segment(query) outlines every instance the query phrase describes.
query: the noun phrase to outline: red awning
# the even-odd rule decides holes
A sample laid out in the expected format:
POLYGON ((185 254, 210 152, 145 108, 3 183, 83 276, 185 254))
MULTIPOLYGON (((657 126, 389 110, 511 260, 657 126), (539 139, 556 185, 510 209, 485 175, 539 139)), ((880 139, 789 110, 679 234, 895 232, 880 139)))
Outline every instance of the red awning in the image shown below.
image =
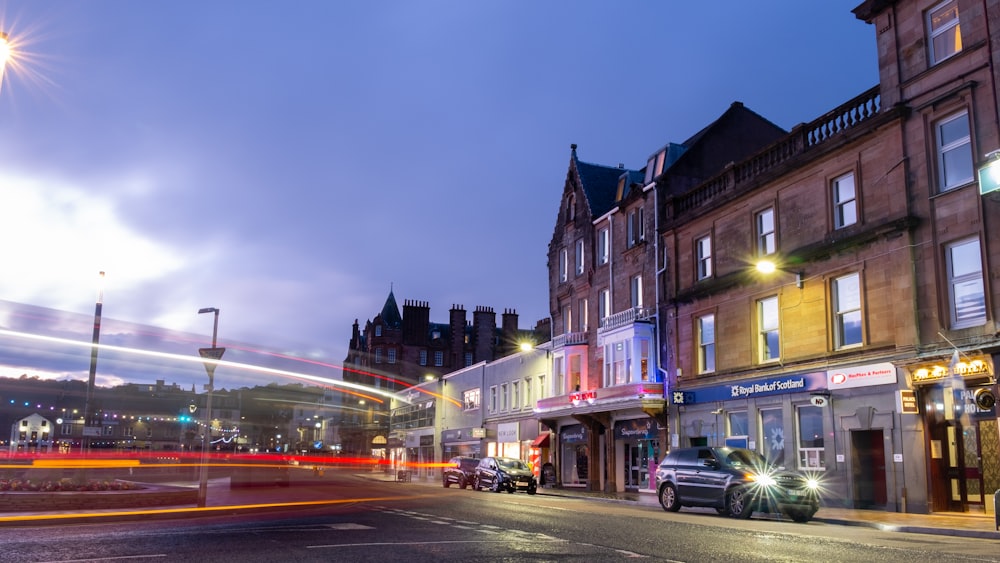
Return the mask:
POLYGON ((550 433, 547 432, 541 435, 540 435, 532 442, 531 447, 536 448, 545 448, 549 447, 550 433))

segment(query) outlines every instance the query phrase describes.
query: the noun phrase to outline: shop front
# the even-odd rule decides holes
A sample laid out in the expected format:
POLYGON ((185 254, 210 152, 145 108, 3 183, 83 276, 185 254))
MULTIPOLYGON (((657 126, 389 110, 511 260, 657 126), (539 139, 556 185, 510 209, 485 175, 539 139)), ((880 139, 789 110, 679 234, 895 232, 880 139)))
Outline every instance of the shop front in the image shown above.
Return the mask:
POLYGON ((483 457, 483 439, 486 435, 485 429, 481 427, 469 427, 465 428, 443 430, 441 433, 441 439, 442 453, 441 460, 446 461, 454 457, 460 456, 478 458, 483 457))
POLYGON ((586 487, 589 481, 589 460, 591 453, 589 445, 589 437, 587 428, 581 424, 574 424, 560 428, 559 435, 560 452, 558 465, 561 469, 561 484, 566 487, 586 487))
POLYGON ((655 475, 655 468, 662 456, 659 434, 665 430, 654 418, 646 417, 616 421, 614 425, 614 434, 616 454, 621 456, 621 462, 615 465, 623 469, 619 480, 627 491, 654 490, 655 484, 650 476, 655 475))
POLYGON ((996 400, 996 383, 993 358, 987 355, 961 355, 957 351, 951 359, 943 358, 936 362, 910 366, 911 378, 915 388, 926 435, 927 477, 933 511, 985 511, 992 494, 1000 488, 1000 431, 998 427, 996 400))

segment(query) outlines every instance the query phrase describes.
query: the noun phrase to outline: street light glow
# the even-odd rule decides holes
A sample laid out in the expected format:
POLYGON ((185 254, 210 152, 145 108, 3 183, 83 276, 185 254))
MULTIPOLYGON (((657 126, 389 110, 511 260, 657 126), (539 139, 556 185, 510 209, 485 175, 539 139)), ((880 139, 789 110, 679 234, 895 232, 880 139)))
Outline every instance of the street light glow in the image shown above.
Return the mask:
POLYGON ((760 272, 766 274, 770 274, 775 272, 777 268, 774 262, 769 260, 762 260, 756 263, 756 269, 760 272))

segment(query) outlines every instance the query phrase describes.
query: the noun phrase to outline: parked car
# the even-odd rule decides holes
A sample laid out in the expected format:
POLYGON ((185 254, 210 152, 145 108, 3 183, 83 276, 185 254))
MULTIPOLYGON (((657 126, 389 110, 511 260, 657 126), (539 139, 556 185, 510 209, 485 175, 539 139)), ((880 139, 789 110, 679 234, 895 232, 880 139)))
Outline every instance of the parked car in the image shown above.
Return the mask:
POLYGON ((458 456, 450 459, 447 466, 444 468, 442 478, 443 485, 446 489, 453 483, 464 489, 474 483, 476 470, 479 462, 477 458, 462 456, 458 456))
POLYGON ((494 492, 506 491, 511 494, 517 491, 523 491, 534 495, 537 491, 537 481, 528 464, 518 459, 502 457, 486 457, 479 461, 475 474, 475 482, 474 489, 479 490, 487 487, 494 492))
POLYGON ((684 506, 714 507, 718 512, 736 518, 749 518, 753 511, 780 512, 796 522, 808 522, 819 508, 819 486, 817 481, 801 473, 779 470, 769 465, 763 457, 749 449, 722 447, 691 447, 671 450, 657 468, 655 477, 660 505, 667 511, 677 511, 684 506))

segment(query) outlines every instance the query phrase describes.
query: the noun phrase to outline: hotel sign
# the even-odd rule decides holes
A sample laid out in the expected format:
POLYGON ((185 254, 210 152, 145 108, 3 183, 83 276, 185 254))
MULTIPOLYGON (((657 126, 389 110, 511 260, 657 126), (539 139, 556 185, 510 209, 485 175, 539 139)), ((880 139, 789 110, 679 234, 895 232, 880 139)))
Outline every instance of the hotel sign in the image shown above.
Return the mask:
POLYGON ((989 358, 985 356, 977 356, 966 360, 950 364, 948 360, 942 359, 939 363, 919 365, 911 368, 912 379, 914 384, 933 383, 950 377, 953 372, 956 377, 966 378, 992 375, 993 371, 992 364, 989 358))

